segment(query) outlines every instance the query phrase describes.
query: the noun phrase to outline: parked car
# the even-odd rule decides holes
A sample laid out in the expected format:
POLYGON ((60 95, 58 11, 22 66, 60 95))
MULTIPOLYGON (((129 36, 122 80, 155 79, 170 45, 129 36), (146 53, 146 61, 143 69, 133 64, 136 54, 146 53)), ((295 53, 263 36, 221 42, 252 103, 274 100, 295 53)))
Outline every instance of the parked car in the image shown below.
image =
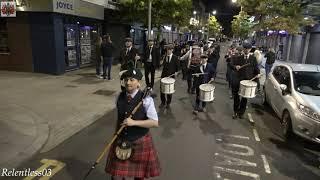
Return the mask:
POLYGON ((303 137, 314 142, 320 143, 320 65, 285 63, 278 63, 280 64, 275 64, 271 72, 266 79, 264 86, 264 97, 263 99, 265 104, 269 104, 281 120, 282 128, 284 136, 287 138, 293 133, 303 137))

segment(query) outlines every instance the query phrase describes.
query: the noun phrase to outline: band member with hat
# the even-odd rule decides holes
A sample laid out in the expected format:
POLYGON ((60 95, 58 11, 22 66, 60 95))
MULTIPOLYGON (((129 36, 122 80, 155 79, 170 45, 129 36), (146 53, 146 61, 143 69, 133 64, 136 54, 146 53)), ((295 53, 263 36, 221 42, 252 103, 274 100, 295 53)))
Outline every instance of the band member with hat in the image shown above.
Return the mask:
MULTIPOLYGON (((171 78, 175 78, 175 75, 177 75, 180 66, 179 63, 179 57, 173 54, 174 46, 173 44, 170 44, 166 46, 167 51, 163 61, 163 67, 162 71, 161 78, 164 78, 170 76, 171 78)), ((159 107, 161 108, 166 107, 166 108, 170 108, 170 104, 172 99, 172 94, 167 94, 167 95, 161 92, 161 87, 160 85, 161 99, 161 103, 159 107)))
POLYGON ((140 70, 132 68, 134 69, 127 70, 121 77, 125 79, 126 91, 121 92, 117 99, 116 105, 118 114, 117 131, 122 125, 126 126, 120 134, 118 138, 118 142, 113 144, 109 152, 106 164, 105 171, 109 174, 111 174, 114 180, 134 180, 141 180, 152 177, 159 176, 161 171, 159 162, 157 152, 153 144, 153 140, 149 131, 150 128, 158 127, 158 117, 153 100, 150 96, 146 96, 143 100, 144 93, 140 90, 140 81, 143 76, 140 70), (120 144, 126 142, 132 149, 132 153, 128 159, 120 159, 116 152, 120 140, 120 144), (130 119, 129 116, 133 110, 142 99, 143 102, 143 106, 139 107, 135 114, 130 119))
POLYGON ((146 49, 144 57, 144 63, 145 75, 146 85, 149 87, 153 88, 154 84, 155 73, 155 69, 159 67, 160 65, 160 49, 154 46, 154 41, 151 39, 149 39, 148 42, 148 46, 146 49), (149 75, 150 73, 151 75, 151 80, 150 82, 149 75))
POLYGON ((196 75, 194 78, 194 82, 196 89, 196 104, 193 113, 196 114, 200 111, 201 112, 206 112, 206 102, 204 102, 200 101, 200 88, 199 88, 201 84, 205 84, 209 82, 214 80, 215 69, 213 65, 212 64, 207 62, 208 61, 208 57, 206 54, 202 54, 201 57, 202 62, 201 66, 198 67, 196 72, 194 73, 199 73, 199 75, 196 75))
POLYGON ((138 50, 132 46, 132 38, 126 38, 125 41, 125 47, 120 53, 120 58, 119 60, 121 64, 121 66, 120 71, 129 69, 128 64, 131 63, 135 65, 136 61, 140 59, 140 57, 138 55, 138 50))
POLYGON ((249 53, 252 47, 250 43, 248 42, 244 42, 243 45, 243 54, 238 55, 236 58, 232 58, 231 61, 230 66, 233 70, 232 83, 232 92, 234 100, 234 108, 233 106, 234 112, 232 117, 234 118, 234 119, 238 117, 242 119, 246 109, 247 102, 247 98, 241 97, 241 100, 239 95, 240 81, 245 80, 249 80, 253 78, 254 77, 259 75, 260 71, 257 65, 257 62, 255 56, 249 53))

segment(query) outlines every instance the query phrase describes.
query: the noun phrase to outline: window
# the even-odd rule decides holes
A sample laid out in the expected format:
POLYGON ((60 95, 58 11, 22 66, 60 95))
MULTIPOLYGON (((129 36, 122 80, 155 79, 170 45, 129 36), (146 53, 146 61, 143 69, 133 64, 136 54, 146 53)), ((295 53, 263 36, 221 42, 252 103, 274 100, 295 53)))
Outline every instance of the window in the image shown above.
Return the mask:
POLYGON ((0 54, 3 53, 9 53, 8 40, 8 36, 7 23, 7 19, 3 18, 1 18, 0 21, 0 54))
POLYGON ((279 84, 283 84, 287 85, 288 89, 289 88, 291 87, 291 83, 290 72, 286 67, 281 66, 277 66, 273 71, 273 75, 279 84))
POLYGON ((280 78, 281 72, 281 68, 282 67, 278 66, 274 68, 273 72, 272 72, 274 77, 280 85, 280 78))

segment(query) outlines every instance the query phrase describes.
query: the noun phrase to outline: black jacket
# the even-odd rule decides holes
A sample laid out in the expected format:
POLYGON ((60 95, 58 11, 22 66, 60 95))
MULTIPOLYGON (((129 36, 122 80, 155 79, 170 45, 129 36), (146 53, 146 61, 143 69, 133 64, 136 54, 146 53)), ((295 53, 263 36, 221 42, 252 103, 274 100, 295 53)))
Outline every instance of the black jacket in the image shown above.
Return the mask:
POLYGON ((245 59, 243 54, 238 56, 235 56, 231 57, 231 63, 227 65, 229 65, 233 70, 233 74, 232 77, 233 83, 239 84, 238 83, 242 80, 249 80, 256 76, 256 75, 260 73, 260 70, 257 64, 257 63, 256 59, 254 55, 250 55, 248 59, 245 59), (238 64, 240 66, 250 63, 247 66, 242 68, 239 71, 235 69, 238 64))
POLYGON ((167 57, 164 58, 162 74, 161 73, 161 78, 163 78, 171 75, 174 74, 174 73, 179 71, 180 67, 178 56, 177 56, 173 54, 169 63, 167 61, 167 57))
POLYGON ((112 43, 106 42, 108 43, 102 43, 101 48, 101 55, 104 57, 102 58, 109 57, 113 57, 113 55, 114 47, 112 43))
MULTIPOLYGON (((154 67, 159 67, 160 65, 160 52, 159 48, 155 47, 155 44, 152 48, 151 55, 152 59, 152 63, 154 67)), ((150 50, 149 45, 146 49, 144 56, 143 62, 146 63, 149 59, 150 52, 151 48, 150 50)))
POLYGON ((126 70, 128 68, 128 64, 131 63, 135 64, 135 56, 138 55, 138 50, 133 47, 132 46, 130 50, 127 54, 126 51, 127 53, 127 48, 122 49, 122 51, 120 53, 120 58, 119 60, 121 64, 121 70, 126 70))

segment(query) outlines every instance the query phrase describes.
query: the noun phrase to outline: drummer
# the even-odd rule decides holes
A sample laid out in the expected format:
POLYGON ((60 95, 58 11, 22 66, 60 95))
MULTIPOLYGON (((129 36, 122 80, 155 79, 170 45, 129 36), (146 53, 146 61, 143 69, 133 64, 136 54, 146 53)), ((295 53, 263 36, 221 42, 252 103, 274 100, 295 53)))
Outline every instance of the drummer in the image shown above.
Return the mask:
POLYGON ((234 112, 232 117, 235 119, 238 117, 242 119, 246 109, 247 102, 247 98, 239 97, 239 95, 240 81, 245 80, 249 80, 258 75, 260 76, 260 71, 257 65, 257 62, 255 56, 249 53, 252 47, 250 42, 244 42, 243 45, 243 54, 236 57, 231 60, 230 66, 233 70, 234 71, 232 79, 232 92, 234 100, 234 106, 233 108, 234 112), (247 63, 248 65, 241 68, 241 66, 246 65, 247 63))
POLYGON ((199 87, 201 84, 205 84, 211 81, 212 83, 214 79, 215 69, 212 64, 207 62, 208 61, 208 57, 207 54, 202 54, 201 57, 201 66, 198 67, 196 73, 200 73, 194 76, 194 84, 196 88, 196 104, 193 113, 196 115, 199 111, 202 112, 206 112, 206 102, 201 102, 200 99, 200 91, 199 87))
MULTIPOLYGON (((163 67, 161 77, 162 78, 170 76, 171 78, 175 78, 175 74, 176 76, 178 72, 180 67, 179 62, 179 57, 173 54, 174 46, 173 44, 170 44, 166 46, 167 51, 165 57, 164 56, 163 67)), ((159 107, 160 108, 167 107, 165 108, 170 108, 170 104, 172 99, 172 94, 167 94, 162 93, 161 89, 161 85, 160 87, 161 99, 161 103, 159 107)))

